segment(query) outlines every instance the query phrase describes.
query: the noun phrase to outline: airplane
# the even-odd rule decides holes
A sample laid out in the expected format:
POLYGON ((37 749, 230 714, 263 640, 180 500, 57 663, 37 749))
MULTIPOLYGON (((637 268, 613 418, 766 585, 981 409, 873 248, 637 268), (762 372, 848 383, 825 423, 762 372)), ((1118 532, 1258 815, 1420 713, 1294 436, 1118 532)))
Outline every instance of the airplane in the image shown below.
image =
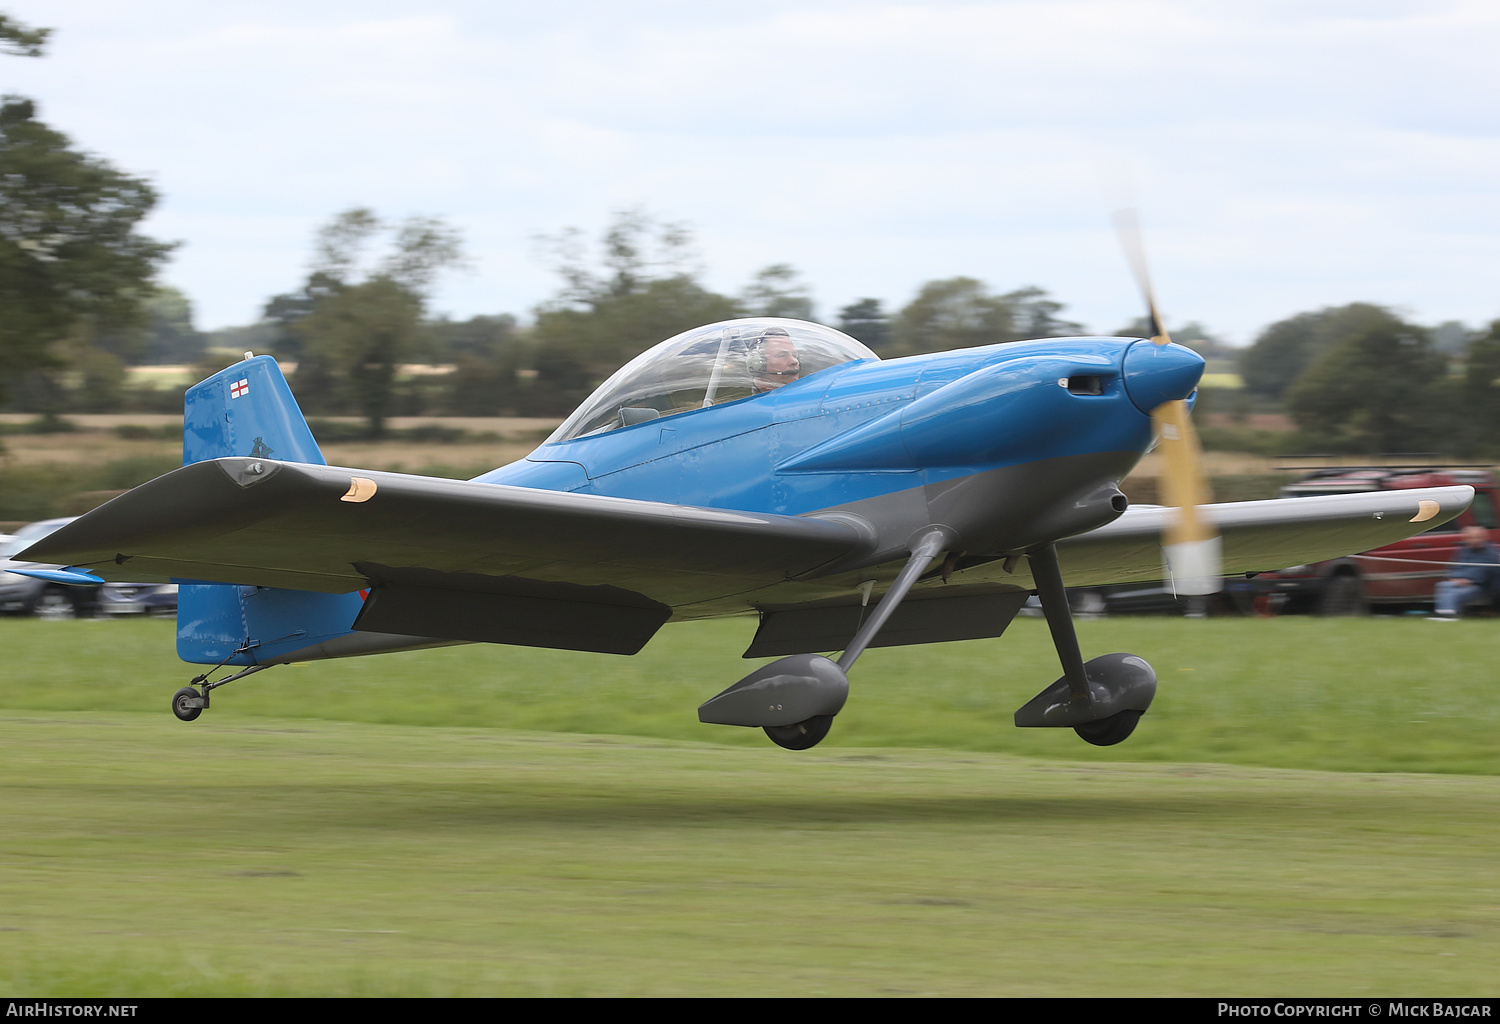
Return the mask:
POLYGON ((172 695, 173 714, 191 722, 209 707, 211 690, 280 664, 474 642, 634 655, 666 622, 757 615, 746 658, 777 657, 700 705, 700 722, 762 729, 778 746, 801 751, 822 741, 849 696, 849 671, 867 648, 999 637, 1032 594, 1038 595, 1064 673, 1014 713, 1017 727, 1069 728, 1096 746, 1124 741, 1153 701, 1157 676, 1145 659, 1118 652, 1083 661, 1064 588, 1171 578, 1180 593, 1211 593, 1226 575, 1277 569, 1380 546, 1451 520, 1472 501, 1473 488, 1451 487, 1207 505, 1189 411, 1205 363, 1162 330, 1147 288, 1152 338, 1052 338, 885 359, 838 330, 805 321, 758 317, 709 324, 664 340, 621 367, 527 457, 466 482, 327 465, 274 358, 250 354, 185 392, 183 467, 136 487, 28 548, 23 558, 68 567, 34 572, 61 582, 178 582, 177 652, 185 662, 215 666, 172 695), (1171 505, 1131 508, 1118 483, 1158 443, 1166 457, 1171 505))

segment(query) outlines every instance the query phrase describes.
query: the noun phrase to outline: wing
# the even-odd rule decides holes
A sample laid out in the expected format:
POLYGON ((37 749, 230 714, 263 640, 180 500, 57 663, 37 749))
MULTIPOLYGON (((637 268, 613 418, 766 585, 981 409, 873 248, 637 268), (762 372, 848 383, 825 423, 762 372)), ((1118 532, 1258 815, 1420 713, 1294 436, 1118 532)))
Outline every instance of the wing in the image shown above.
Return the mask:
MULTIPOLYGON (((1273 570, 1366 551, 1392 543, 1449 521, 1470 505, 1475 491, 1468 485, 1229 503, 1201 506, 1201 511, 1223 536, 1223 570, 1226 575, 1273 570)), ((1068 586, 1087 586, 1162 579, 1161 534, 1177 511, 1167 507, 1131 508, 1110 525, 1058 542, 1059 559, 1068 586)))
MULTIPOLYGON (((23 559, 89 568, 106 581, 198 580, 340 594, 373 586, 384 594, 389 631, 420 632, 411 621, 448 615, 438 596, 445 592, 510 596, 476 607, 475 617, 516 614, 516 609, 594 607, 640 610, 657 624, 680 605, 750 594, 873 553, 878 538, 849 518, 800 517, 720 510, 564 492, 244 458, 226 458, 189 465, 130 491, 19 553, 23 559)), ((1222 533, 1225 573, 1264 571, 1373 549, 1441 524, 1468 507, 1474 489, 1461 486, 1209 505, 1202 510, 1222 533)), ((1079 586, 1161 579, 1160 537, 1174 509, 1133 508, 1105 527, 1058 543, 1067 585, 1079 586)), ((1033 589, 1023 558, 1012 575, 996 559, 966 568, 953 581, 1033 589)), ((438 621, 425 623, 433 635, 446 635, 438 621)))
POLYGON ((147 582, 183 579, 337 593, 381 585, 476 592, 528 590, 531 597, 662 607, 750 591, 784 581, 873 546, 872 537, 844 520, 726 511, 600 496, 248 458, 221 458, 184 467, 126 493, 34 544, 23 554, 30 560, 90 568, 104 579, 147 582))
MULTIPOLYGON (((1447 522, 1467 508, 1475 492, 1468 486, 1205 505, 1199 509, 1222 534, 1224 572, 1234 574, 1269 570, 1370 550, 1447 522)), ((873 646, 934 642, 1000 636, 1034 585, 1027 559, 980 558, 968 564, 961 560, 951 577, 935 569, 896 611, 873 646)), ((1161 538, 1176 509, 1137 506, 1102 528, 1060 541, 1057 547, 1066 585, 1074 587, 1161 580, 1164 576, 1161 538)), ((762 607, 762 626, 744 657, 757 657, 843 648, 864 618, 855 597, 800 604, 762 607)))

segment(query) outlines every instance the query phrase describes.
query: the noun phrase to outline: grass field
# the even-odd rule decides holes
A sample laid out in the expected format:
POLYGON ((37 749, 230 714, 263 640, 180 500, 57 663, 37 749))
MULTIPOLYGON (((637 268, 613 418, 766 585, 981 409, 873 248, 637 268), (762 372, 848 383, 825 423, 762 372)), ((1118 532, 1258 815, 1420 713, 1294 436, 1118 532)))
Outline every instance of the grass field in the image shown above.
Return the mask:
MULTIPOLYGON (((948 748, 1089 761, 1205 762, 1340 771, 1500 774, 1500 680, 1496 680, 1496 620, 1431 623, 1422 618, 1382 617, 1360 620, 1142 617, 1078 622, 1085 657, 1116 650, 1137 653, 1156 666, 1161 681, 1157 700, 1135 736, 1116 748, 1092 748, 1067 733, 1013 728, 1013 711, 1061 673, 1043 620, 1021 618, 998 640, 869 650, 851 679, 851 698, 825 746, 948 748)), ((212 708, 191 730, 265 717, 628 735, 774 750, 760 731, 700 725, 695 707, 757 665, 739 657, 754 631, 753 619, 670 625, 639 655, 630 657, 477 645, 276 668, 215 691, 212 708)), ((169 695, 200 670, 175 659, 171 621, 51 621, 0 619, 0 707, 21 710, 167 713, 169 695)))
POLYGON ((1500 792, 1494 620, 1444 624, 1389 618, 1360 621, 1116 619, 1079 623, 1086 654, 1131 649, 1157 665, 1162 690, 1134 738, 1118 748, 1092 749, 1068 733, 1014 730, 1010 712, 1059 673, 1041 621, 1020 619, 1003 640, 868 652, 854 674, 851 702, 822 746, 794 755, 752 731, 698 725, 695 705, 742 674, 749 621, 671 627, 634 659, 476 646, 273 670, 216 691, 213 708, 191 726, 171 718, 166 699, 193 672, 171 656, 171 623, 0 621, 0 990, 21 995, 305 994, 476 995, 1495 995, 1500 948, 1500 792))

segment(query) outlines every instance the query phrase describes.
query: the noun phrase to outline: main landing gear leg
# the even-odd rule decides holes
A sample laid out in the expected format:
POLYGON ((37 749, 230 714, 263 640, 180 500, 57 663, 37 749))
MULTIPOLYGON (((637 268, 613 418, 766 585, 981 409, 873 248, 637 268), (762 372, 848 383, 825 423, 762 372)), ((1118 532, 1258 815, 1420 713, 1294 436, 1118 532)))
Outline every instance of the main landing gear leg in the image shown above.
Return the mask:
POLYGON ((911 558, 836 663, 822 655, 801 654, 783 658, 755 671, 699 707, 699 721, 706 723, 762 727, 773 742, 788 749, 809 749, 828 734, 834 717, 842 708, 848 696, 847 673, 932 561, 951 543, 952 537, 948 530, 936 526, 922 533, 910 547, 911 558))
POLYGON ((214 669, 191 680, 191 684, 203 684, 201 693, 190 685, 175 692, 172 698, 171 707, 175 716, 186 723, 197 719, 210 705, 210 691, 218 687, 273 666, 265 665, 255 665, 217 681, 207 681, 207 677, 222 664, 214 669))
POLYGON ((1108 654, 1083 663, 1054 546, 1047 544, 1027 552, 1032 574, 1064 675, 1014 713, 1017 727, 1072 727, 1081 738, 1094 745, 1115 745, 1129 736, 1154 697, 1157 682, 1153 668, 1141 658, 1127 654, 1108 654))

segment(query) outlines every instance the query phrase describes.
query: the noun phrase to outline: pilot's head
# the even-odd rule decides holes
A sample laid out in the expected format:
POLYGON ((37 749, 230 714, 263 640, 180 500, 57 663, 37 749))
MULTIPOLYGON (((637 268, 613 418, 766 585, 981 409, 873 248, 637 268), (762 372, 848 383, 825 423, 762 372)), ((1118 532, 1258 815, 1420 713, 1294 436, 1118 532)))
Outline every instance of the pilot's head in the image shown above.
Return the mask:
POLYGON ((785 329, 773 326, 765 329, 760 336, 753 342, 747 357, 747 365, 753 379, 753 385, 756 391, 763 392, 778 388, 798 378, 800 374, 800 362, 794 342, 785 329))

